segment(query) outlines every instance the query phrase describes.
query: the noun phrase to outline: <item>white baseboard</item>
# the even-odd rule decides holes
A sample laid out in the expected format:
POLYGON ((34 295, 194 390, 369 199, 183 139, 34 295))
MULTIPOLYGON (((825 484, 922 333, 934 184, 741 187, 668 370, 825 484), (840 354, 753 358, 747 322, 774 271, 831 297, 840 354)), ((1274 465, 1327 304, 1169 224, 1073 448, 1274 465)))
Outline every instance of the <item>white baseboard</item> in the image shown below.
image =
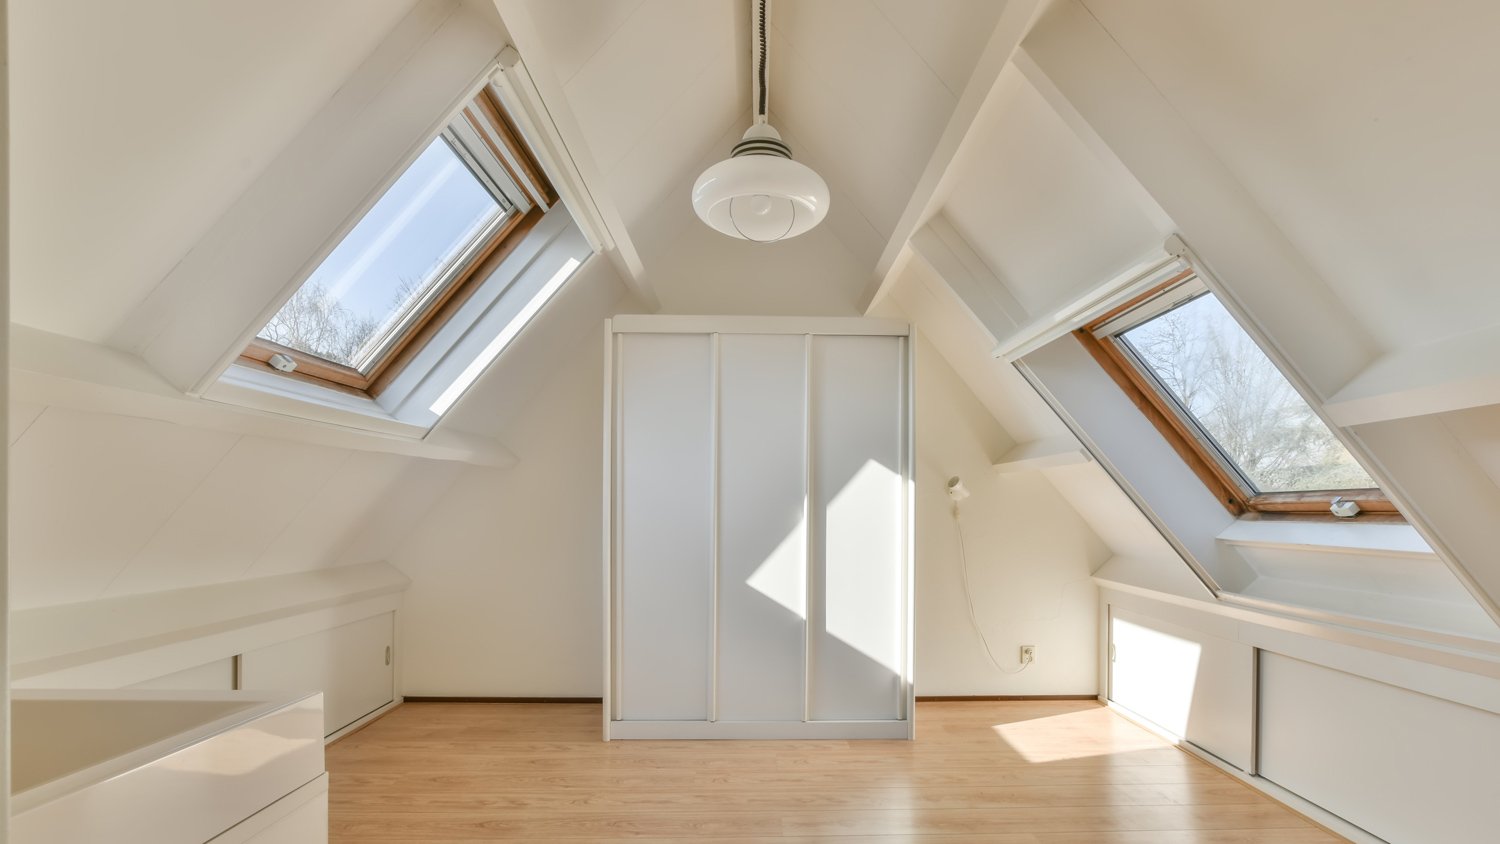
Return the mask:
POLYGON ((605 740, 653 739, 758 739, 762 740, 797 739, 910 739, 911 723, 905 720, 895 721, 717 722, 701 721, 610 721, 605 740))

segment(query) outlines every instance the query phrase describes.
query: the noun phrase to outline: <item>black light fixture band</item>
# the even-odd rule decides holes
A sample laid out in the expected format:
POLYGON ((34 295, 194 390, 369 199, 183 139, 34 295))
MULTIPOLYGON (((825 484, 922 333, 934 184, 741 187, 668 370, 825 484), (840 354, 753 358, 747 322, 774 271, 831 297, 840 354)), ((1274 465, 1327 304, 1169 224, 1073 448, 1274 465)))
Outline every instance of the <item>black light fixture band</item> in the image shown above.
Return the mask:
POLYGON ((733 147, 731 157, 738 157, 744 155, 770 155, 791 159, 792 155, 789 146, 778 139, 767 137, 752 137, 740 141, 733 147))

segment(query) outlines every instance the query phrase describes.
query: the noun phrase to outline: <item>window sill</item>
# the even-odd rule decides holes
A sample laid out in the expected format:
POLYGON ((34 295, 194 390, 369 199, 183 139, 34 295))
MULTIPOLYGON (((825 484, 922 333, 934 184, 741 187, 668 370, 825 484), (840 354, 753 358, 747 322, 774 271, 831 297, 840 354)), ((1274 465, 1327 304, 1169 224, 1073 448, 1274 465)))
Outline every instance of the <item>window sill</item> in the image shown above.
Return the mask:
POLYGON ((231 365, 214 385, 203 394, 206 399, 263 411, 378 433, 420 439, 428 433, 429 428, 397 420, 371 399, 289 378, 241 363, 231 365))
POLYGON ((1436 559, 1435 554, 1410 524, 1370 523, 1355 521, 1314 521, 1268 520, 1240 518, 1216 536, 1218 542, 1229 545, 1296 550, 1312 550, 1335 553, 1375 554, 1380 556, 1436 559))
POLYGON ((1271 522, 1240 519, 1217 535, 1218 555, 1212 566, 1220 588, 1219 600, 1265 609, 1311 615, 1335 623, 1365 627, 1399 635, 1412 635, 1409 631, 1493 642, 1500 638, 1500 632, 1444 563, 1409 524, 1271 522))
POLYGON ((399 429, 345 409, 346 416, 333 415, 338 408, 325 408, 331 416, 312 420, 302 413, 267 409, 224 400, 188 396, 176 390, 141 359, 104 346, 12 324, 11 381, 13 400, 68 408, 93 413, 110 413, 250 436, 271 437, 347 449, 378 452, 504 468, 516 464, 515 456, 492 438, 439 429, 430 432, 412 425, 399 429))

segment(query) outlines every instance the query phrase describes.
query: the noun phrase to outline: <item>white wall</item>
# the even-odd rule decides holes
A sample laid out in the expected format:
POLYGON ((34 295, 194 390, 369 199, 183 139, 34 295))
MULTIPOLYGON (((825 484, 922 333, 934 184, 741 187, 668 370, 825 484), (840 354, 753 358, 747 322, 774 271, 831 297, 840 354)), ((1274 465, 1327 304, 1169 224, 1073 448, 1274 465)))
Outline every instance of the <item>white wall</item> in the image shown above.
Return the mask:
MULTIPOLYGON (((415 695, 536 696, 599 696, 602 667, 600 556, 602 380, 602 333, 580 342, 503 438, 520 462, 507 470, 467 468, 389 558, 412 580, 403 605, 404 694, 415 695)), ((918 694, 1090 694, 1096 691, 1096 593, 1089 573, 1110 554, 1042 475, 995 476, 990 463, 1014 443, 930 344, 919 340, 916 380, 918 457, 916 676, 918 694), (961 474, 974 494, 965 509, 976 609, 998 657, 1013 667, 1018 644, 1037 645, 1039 661, 1020 675, 1006 675, 991 667, 968 621, 959 578, 957 539, 943 487, 949 475, 961 474)))
POLYGON ((434 498, 427 514, 390 554, 388 559, 413 580, 403 603, 403 693, 410 695, 538 696, 600 696, 602 657, 601 527, 603 339, 601 322, 593 338, 579 343, 558 366, 549 384, 527 402, 527 411, 505 434, 520 463, 507 470, 467 467, 443 494, 434 498))
POLYGON ((13 606, 20 609, 377 561, 425 510, 430 495, 453 477, 455 464, 200 429, 154 420, 30 404, 11 406, 11 482, 17 493, 10 508, 15 527, 11 537, 13 606))
POLYGON ((1015 444, 930 343, 920 340, 917 349, 917 580, 916 677, 918 694, 1089 694, 1097 692, 1097 591, 1090 576, 1111 552, 1041 473, 995 474, 991 464, 1015 444), (1038 660, 1022 673, 1010 674, 993 667, 970 623, 962 585, 959 536, 945 489, 947 477, 960 475, 973 495, 962 504, 961 514, 975 613, 995 655, 1006 669, 1017 670, 1019 645, 1036 645, 1038 660))

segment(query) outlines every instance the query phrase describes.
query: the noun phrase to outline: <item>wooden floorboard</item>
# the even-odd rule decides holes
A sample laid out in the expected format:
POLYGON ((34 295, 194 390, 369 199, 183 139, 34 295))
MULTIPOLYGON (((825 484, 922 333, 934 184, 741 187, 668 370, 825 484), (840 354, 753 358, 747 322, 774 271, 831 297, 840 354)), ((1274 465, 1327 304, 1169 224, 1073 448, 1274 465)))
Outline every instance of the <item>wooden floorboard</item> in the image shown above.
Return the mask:
POLYGON ((600 709, 590 705, 436 703, 408 704, 327 748, 332 842, 575 841, 771 842, 932 841, 995 844, 1321 844, 1343 840, 1091 701, 987 701, 983 702, 922 702, 917 707, 917 741, 600 741, 600 709))

